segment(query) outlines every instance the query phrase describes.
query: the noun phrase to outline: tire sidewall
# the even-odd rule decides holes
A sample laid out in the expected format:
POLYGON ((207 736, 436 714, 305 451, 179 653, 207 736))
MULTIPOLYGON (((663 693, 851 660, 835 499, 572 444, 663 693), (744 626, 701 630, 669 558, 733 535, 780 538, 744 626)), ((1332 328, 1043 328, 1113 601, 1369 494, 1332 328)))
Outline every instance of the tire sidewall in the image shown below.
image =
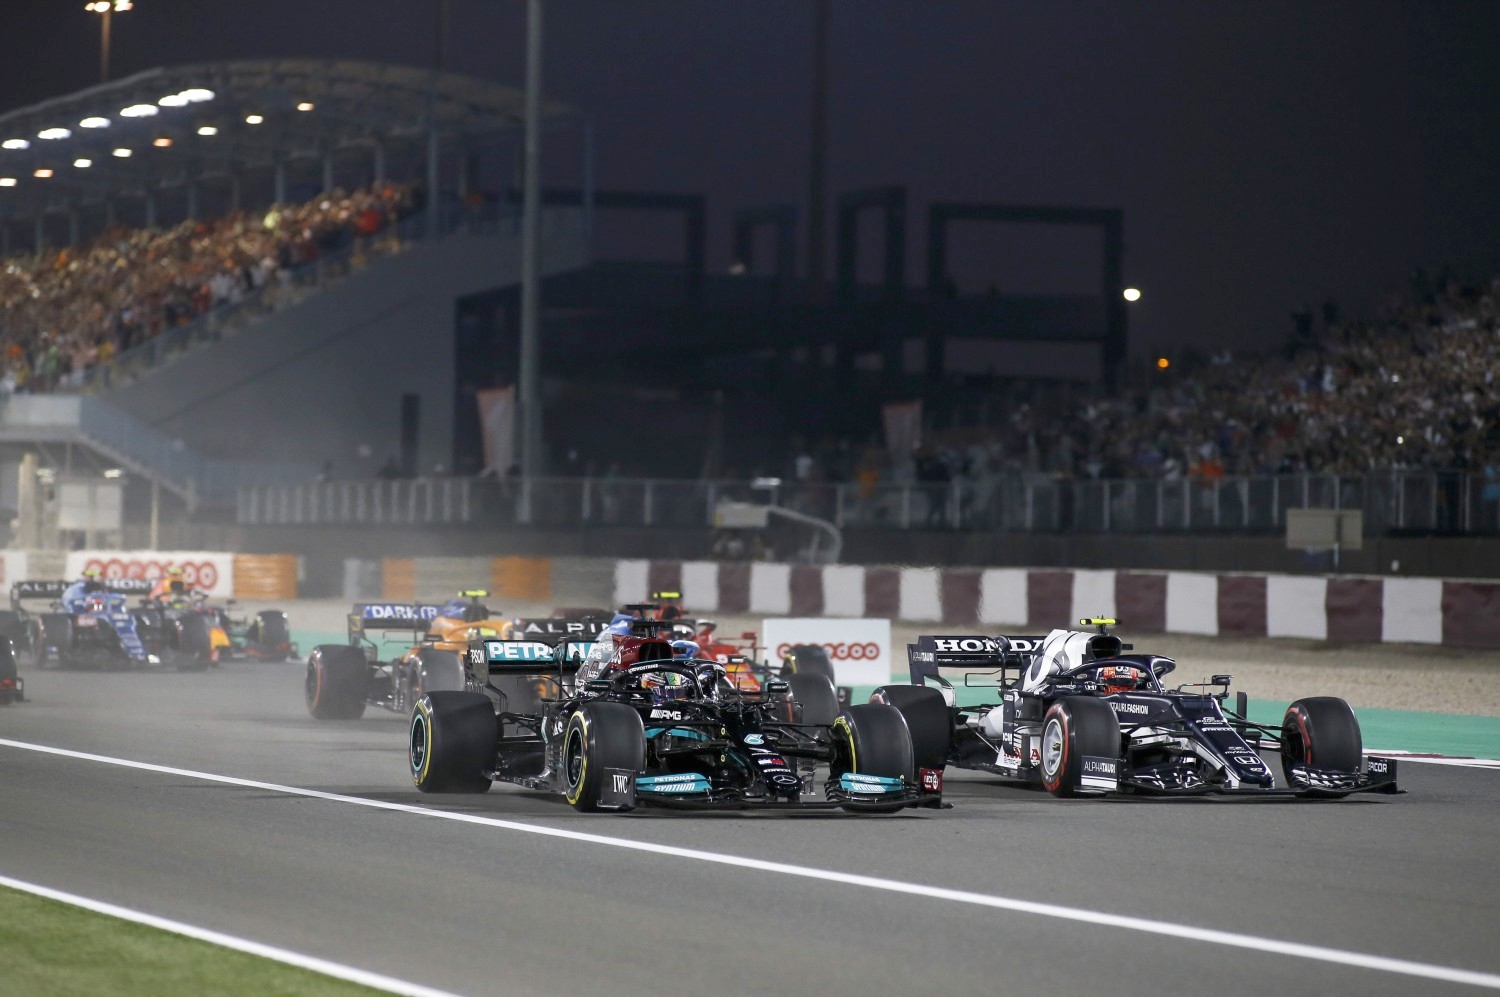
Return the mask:
POLYGON ((1062 702, 1054 704, 1047 710, 1043 721, 1040 771, 1044 788, 1055 794, 1070 793, 1074 787, 1068 784, 1068 769, 1074 755, 1072 716, 1070 712, 1062 702), (1051 764, 1055 758, 1056 765, 1051 764))

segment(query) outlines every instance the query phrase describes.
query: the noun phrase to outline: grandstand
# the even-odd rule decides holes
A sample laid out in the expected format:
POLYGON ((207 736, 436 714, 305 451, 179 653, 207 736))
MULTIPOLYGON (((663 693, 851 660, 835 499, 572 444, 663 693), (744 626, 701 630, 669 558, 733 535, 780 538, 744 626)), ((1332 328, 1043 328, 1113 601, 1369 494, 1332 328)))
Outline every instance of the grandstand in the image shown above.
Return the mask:
MULTIPOLYGON (((344 474, 370 473, 396 451, 403 395, 422 418, 410 446, 444 454, 450 445, 454 369, 452 314, 456 298, 517 282, 520 270, 519 222, 502 197, 481 187, 483 165, 508 164, 521 139, 523 94, 486 81, 422 69, 346 61, 262 60, 155 69, 0 116, 0 310, 9 392, 21 392, 0 421, 0 508, 17 508, 15 467, 27 451, 64 477, 124 469, 128 507, 164 490, 197 515, 232 504, 237 483, 310 480, 332 460, 344 474), (43 400, 36 393, 80 389, 91 398, 43 400)), ((544 273, 576 268, 586 261, 590 166, 582 162, 580 204, 546 211, 544 273)), ((551 100, 543 106, 548 128, 575 132, 587 157, 587 122, 575 109, 551 100)))

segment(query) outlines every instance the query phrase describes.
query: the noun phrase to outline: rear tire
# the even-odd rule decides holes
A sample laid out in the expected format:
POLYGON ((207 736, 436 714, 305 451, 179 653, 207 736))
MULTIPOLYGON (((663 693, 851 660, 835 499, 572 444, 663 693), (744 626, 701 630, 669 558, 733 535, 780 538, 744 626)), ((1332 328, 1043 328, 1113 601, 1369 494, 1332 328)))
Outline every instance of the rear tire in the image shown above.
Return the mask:
MULTIPOLYGON (((834 758, 830 766, 830 776, 836 783, 843 774, 863 774, 901 779, 908 787, 916 781, 911 736, 902 714, 893 706, 868 703, 851 706, 837 717, 833 724, 834 758)), ((887 813, 902 810, 909 805, 905 800, 877 806, 867 803, 845 809, 887 813)))
POLYGON ((1118 721, 1112 708, 1104 700, 1074 696, 1060 699, 1049 708, 1044 717, 1041 739, 1041 770, 1043 785, 1053 796, 1068 797, 1078 795, 1081 783, 1084 755, 1119 759, 1121 752, 1121 738, 1118 721))
POLYGON ((492 784, 488 774, 495 762, 498 743, 498 721, 489 698, 479 693, 437 691, 423 696, 414 707, 409 730, 409 766, 415 786, 422 793, 484 793, 492 784))
POLYGON ((465 687, 465 675, 461 660, 455 652, 439 650, 431 648, 423 648, 418 653, 418 660, 415 665, 420 693, 439 691, 463 691, 465 687))
POLYGON ((1296 764, 1348 773, 1359 773, 1362 763, 1362 737, 1358 721, 1346 701, 1335 697, 1313 697, 1298 700, 1290 704, 1283 718, 1281 753, 1283 773, 1290 785, 1290 766, 1296 764))
POLYGON ((826 676, 830 682, 836 684, 835 672, 826 649, 819 645, 800 644, 792 646, 784 657, 781 675, 785 678, 801 674, 813 674, 826 676))
POLYGON ((622 703, 588 702, 570 716, 565 730, 562 751, 564 795, 570 805, 582 812, 601 811, 600 800, 606 769, 625 769, 637 776, 645 767, 646 743, 642 722, 636 710, 622 703))
POLYGON ((0 705, 9 705, 14 701, 22 698, 20 688, 14 642, 8 637, 0 636, 0 705))
POLYGON ((309 713, 315 718, 325 720, 358 719, 363 715, 368 697, 369 665, 361 649, 344 645, 317 645, 309 657, 305 682, 305 697, 309 713))
POLYGON ((277 609, 271 609, 258 612, 246 638, 253 634, 253 640, 263 648, 262 659, 267 661, 288 660, 292 654, 289 624, 286 612, 277 609))
POLYGON ((55 646, 57 650, 56 661, 59 667, 65 667, 67 663, 67 654, 72 645, 74 636, 74 627, 71 615, 50 613, 39 616, 37 632, 34 641, 34 660, 38 668, 46 668, 51 659, 48 649, 49 645, 55 646))
POLYGON ((831 681, 822 675, 811 673, 791 674, 786 680, 789 685, 787 708, 789 722, 825 726, 831 726, 840 712, 837 694, 831 681))
POLYGON ((213 648, 208 618, 199 612, 187 612, 168 622, 175 632, 174 663, 179 671, 203 671, 213 663, 213 648))
POLYGON ((871 702, 889 705, 898 710, 906 720, 912 742, 915 767, 919 769, 942 770, 946 765, 952 739, 953 721, 946 702, 938 690, 916 685, 890 685, 878 687, 872 694, 871 702))

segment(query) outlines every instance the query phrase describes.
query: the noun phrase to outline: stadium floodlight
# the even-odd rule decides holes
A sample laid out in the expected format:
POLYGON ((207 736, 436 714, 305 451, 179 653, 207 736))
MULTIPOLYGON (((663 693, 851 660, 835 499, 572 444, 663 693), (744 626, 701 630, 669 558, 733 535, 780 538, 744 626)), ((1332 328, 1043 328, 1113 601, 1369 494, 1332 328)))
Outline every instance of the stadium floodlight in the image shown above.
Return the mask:
POLYGON ((78 158, 73 162, 74 168, 89 168, 93 165, 91 159, 87 158, 78 158))
POLYGON ((264 117, 259 114, 249 114, 244 119, 246 123, 253 126, 263 123, 264 117))
POLYGON ((106 128, 110 126, 110 119, 100 116, 91 116, 83 119, 79 122, 79 127, 87 129, 93 129, 106 128))
POLYGON ((158 111, 156 106, 150 104, 138 103, 124 108, 119 112, 122 117, 145 117, 157 115, 158 111))
POLYGON ((215 96, 214 91, 205 88, 197 87, 186 89, 178 94, 177 96, 190 103, 198 103, 213 100, 215 96))
POLYGON ((1142 293, 1138 288, 1130 287, 1124 289, 1122 293, 1124 299, 1128 302, 1137 302, 1142 298, 1142 293))
POLYGON ((163 107, 178 107, 186 105, 189 101, 182 94, 178 93, 164 95, 156 102, 163 107))
POLYGON ((216 135, 218 131, 217 127, 212 125, 202 125, 197 130, 198 135, 207 137, 216 135))
POLYGON ((61 127, 52 127, 41 130, 38 134, 38 138, 45 140, 59 140, 68 138, 72 135, 71 130, 61 127))
POLYGON ((315 103, 308 101, 303 101, 296 104, 296 109, 300 112, 307 112, 312 111, 315 107, 315 103))
POLYGON ((0 147, 9 150, 23 150, 29 148, 30 144, 29 140, 21 138, 12 138, 0 142, 0 147))
POLYGON ((112 153, 115 158, 129 158, 132 154, 132 150, 124 147, 115 148, 112 153))
POLYGON ((49 178, 53 176, 53 169, 44 167, 34 170, 33 176, 36 178, 43 179, 49 178))
POLYGON ((0 187, 13 187, 17 185, 17 180, 13 177, 0 177, 0 187))
POLYGON ((166 148, 172 146, 172 138, 165 136, 159 136, 153 140, 152 145, 158 148, 166 148))

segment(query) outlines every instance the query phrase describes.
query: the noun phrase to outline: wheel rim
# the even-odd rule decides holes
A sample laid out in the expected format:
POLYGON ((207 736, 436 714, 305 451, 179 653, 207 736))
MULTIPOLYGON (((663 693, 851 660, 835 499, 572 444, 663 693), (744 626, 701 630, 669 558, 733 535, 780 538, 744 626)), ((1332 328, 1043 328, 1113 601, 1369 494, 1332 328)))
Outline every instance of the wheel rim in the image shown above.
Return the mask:
POLYGON ((564 745, 564 768, 568 786, 573 789, 578 786, 582 778, 584 763, 584 748, 582 730, 575 726, 570 726, 564 745))
POLYGON ((411 728, 409 751, 411 768, 414 775, 419 775, 423 770, 427 756, 428 744, 428 732, 426 720, 421 712, 416 712, 413 717, 411 728))
POLYGON ((1064 751, 1064 734, 1063 725, 1058 717, 1052 717, 1045 726, 1042 737, 1042 765, 1044 774, 1050 778, 1055 777, 1061 768, 1064 751))

